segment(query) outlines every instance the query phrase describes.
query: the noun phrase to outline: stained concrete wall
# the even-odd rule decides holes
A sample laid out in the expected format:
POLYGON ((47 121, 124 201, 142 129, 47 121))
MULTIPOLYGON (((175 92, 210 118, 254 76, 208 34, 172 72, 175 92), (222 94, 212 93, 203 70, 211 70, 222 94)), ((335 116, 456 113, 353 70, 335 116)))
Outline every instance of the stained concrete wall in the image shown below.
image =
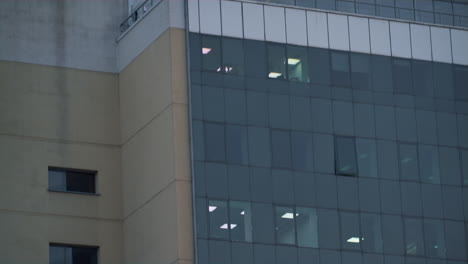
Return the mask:
POLYGON ((59 0, 26 1, 8 0, 1 0, 0 5, 0 60, 16 61, 39 64, 108 72, 116 72, 116 44, 115 40, 119 34, 119 25, 127 15, 127 0, 95 0, 91 1, 59 0))
POLYGON ((183 29, 169 28, 131 62, 119 75, 122 146, 122 171, 125 263, 159 263, 163 264, 176 263, 193 263, 191 200, 191 189, 188 134, 188 118, 185 46, 185 33, 183 29))
POLYGON ((25 63, 0 61, 0 165, 0 257, 0 263, 12 264, 21 263, 48 263, 49 242, 100 246, 100 259, 102 263, 121 263, 122 255, 122 196, 120 167, 118 78, 116 74, 103 73, 25 63), (97 182, 98 196, 58 193, 48 191, 48 166, 88 169, 98 171, 97 182))

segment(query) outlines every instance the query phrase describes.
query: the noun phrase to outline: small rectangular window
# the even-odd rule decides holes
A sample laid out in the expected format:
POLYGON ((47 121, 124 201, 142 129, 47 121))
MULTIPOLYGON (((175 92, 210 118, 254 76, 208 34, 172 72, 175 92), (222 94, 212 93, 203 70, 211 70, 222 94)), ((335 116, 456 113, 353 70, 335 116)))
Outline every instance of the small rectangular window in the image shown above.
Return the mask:
POLYGON ((48 185, 49 190, 54 191, 72 192, 81 193, 87 193, 96 194, 96 176, 97 172, 93 171, 73 169, 50 167, 49 166, 48 171, 49 187, 48 185))
POLYGON ((295 244, 295 224, 294 222, 297 215, 292 207, 276 207, 275 211, 276 217, 276 231, 277 243, 282 244, 295 244))
POLYGON ((336 86, 342 86, 349 87, 350 85, 350 73, 349 54, 344 52, 332 51, 331 55, 332 71, 332 84, 336 86))
POLYGON ((309 48, 308 56, 309 54, 310 75, 309 73, 311 83, 324 84, 330 84, 330 67, 329 52, 327 49, 313 48, 309 48))
POLYGON ((288 76, 290 81, 305 82, 309 82, 309 75, 307 49, 303 47, 289 46, 287 48, 287 53, 288 57, 287 61, 288 65, 288 76))
POLYGON ((98 252, 98 247, 76 246, 56 244, 49 244, 49 264, 97 264, 98 252))
POLYGON ((352 176, 357 176, 356 153, 355 146, 355 142, 353 138, 345 137, 336 137, 335 140, 335 172, 337 175, 352 176))

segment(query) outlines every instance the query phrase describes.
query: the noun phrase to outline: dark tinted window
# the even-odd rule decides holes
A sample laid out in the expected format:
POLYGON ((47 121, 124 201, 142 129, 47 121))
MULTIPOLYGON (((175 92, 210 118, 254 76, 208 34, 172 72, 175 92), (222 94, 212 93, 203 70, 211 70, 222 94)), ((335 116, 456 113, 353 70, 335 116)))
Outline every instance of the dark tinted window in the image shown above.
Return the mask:
POLYGON ((202 65, 203 70, 210 71, 221 72, 221 42, 219 37, 209 36, 202 36, 202 45, 201 49, 202 57, 202 65))
POLYGON ((332 51, 331 55, 332 71, 332 84, 338 86, 350 86, 350 74, 349 55, 348 53, 342 52, 332 51))
POLYGON ((391 61, 391 57, 383 56, 372 56, 372 78, 374 90, 377 91, 391 92, 393 89, 392 66, 391 61))
POLYGON ((437 63, 433 62, 433 73, 434 89, 434 93, 435 97, 447 99, 453 99, 454 97, 453 80, 453 76, 452 65, 443 63, 437 63))
POLYGON ((363 54, 351 54, 352 87, 355 89, 366 89, 366 90, 371 88, 370 61, 370 56, 363 54))
POLYGON ((222 50, 223 58, 222 56, 223 64, 222 71, 228 74, 240 75, 244 75, 244 63, 243 40, 239 39, 223 38, 222 45, 222 50))
POLYGON ((49 247, 49 264, 97 264, 97 257, 98 247, 87 247, 75 246, 59 245, 51 244, 49 247))
POLYGON ((265 42, 249 40, 244 40, 245 65, 245 75, 252 77, 261 77, 263 78, 266 74, 266 49, 265 42))
POLYGON ((414 90, 416 95, 421 96, 433 96, 433 89, 432 66, 432 62, 421 61, 413 60, 412 71, 413 69, 413 84, 414 90))
POLYGON ((336 167, 335 170, 337 175, 355 176, 357 175, 356 154, 355 146, 355 142, 353 138, 345 137, 335 137, 335 163, 336 167))
POLYGON ((91 171, 71 169, 49 167, 48 172, 49 186, 49 190, 56 191, 74 192, 87 193, 96 193, 96 171, 91 171))
POLYGON ((402 59, 398 59, 394 58, 393 61, 393 79, 394 89, 395 93, 410 94, 412 94, 412 85, 411 62, 408 60, 402 59))
POLYGON ((330 84, 330 70, 329 51, 325 49, 311 48, 309 50, 310 79, 312 83, 326 84, 330 84))
POLYGON ((468 100, 468 67, 460 66, 455 66, 454 69, 455 90, 456 94, 456 98, 459 100, 468 100))

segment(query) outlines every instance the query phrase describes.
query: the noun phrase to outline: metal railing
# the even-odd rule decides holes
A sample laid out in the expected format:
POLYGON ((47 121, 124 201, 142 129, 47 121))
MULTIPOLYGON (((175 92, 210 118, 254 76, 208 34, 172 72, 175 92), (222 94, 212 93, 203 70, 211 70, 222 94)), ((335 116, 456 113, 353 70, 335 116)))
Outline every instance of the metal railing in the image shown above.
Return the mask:
POLYGON ((161 0, 146 0, 137 7, 120 25, 120 32, 122 33, 129 29, 136 22, 144 16, 151 8, 152 7, 158 4, 161 0))

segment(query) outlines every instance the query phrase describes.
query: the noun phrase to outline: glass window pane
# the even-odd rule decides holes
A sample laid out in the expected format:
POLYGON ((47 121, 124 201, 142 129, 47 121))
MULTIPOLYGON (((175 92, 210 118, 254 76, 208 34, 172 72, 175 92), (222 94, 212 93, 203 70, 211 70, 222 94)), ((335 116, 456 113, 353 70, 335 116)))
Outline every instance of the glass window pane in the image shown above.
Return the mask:
POLYGON ((377 177, 377 161, 376 146, 375 141, 366 139, 356 139, 356 146, 357 156, 358 162, 359 176, 368 177, 377 177))
POLYGON ((286 59, 285 48, 283 45, 275 44, 267 44, 268 57, 268 77, 274 79, 286 79, 286 59))
POLYGON ((244 60, 243 43, 243 39, 235 39, 223 37, 222 40, 223 48, 222 46, 223 55, 222 60, 223 58, 223 71, 228 74, 239 75, 243 75, 244 71, 244 60))
POLYGON ((93 248, 77 247, 73 247, 72 250, 72 263, 75 264, 97 264, 97 249, 93 248))
POLYGON ((335 0, 316 0, 317 7, 318 9, 335 10, 335 0))
POLYGON ((201 35, 199 34, 193 33, 189 33, 190 45, 190 66, 191 70, 199 70, 201 69, 202 59, 201 61, 202 56, 201 41, 201 35))
POLYGON ((253 238, 254 242, 259 243, 274 243, 274 225, 273 221, 274 219, 273 206, 270 204, 256 203, 252 203, 253 234, 253 238))
POLYGON ((313 83, 326 84, 330 84, 330 68, 329 51, 326 49, 313 48, 309 48, 309 54, 310 76, 310 81, 313 83))
POLYGON ((413 94, 412 87, 411 61, 410 60, 400 59, 393 58, 393 72, 394 90, 396 93, 407 94, 413 94))
POLYGON ((356 176, 357 174, 356 158, 355 143, 353 138, 341 137, 336 137, 335 140, 336 147, 335 148, 335 160, 336 164, 335 173, 341 175, 356 176))
POLYGON ((392 62, 391 57, 374 55, 371 57, 372 65, 372 78, 374 90, 380 92, 393 92, 392 62))
POLYGON ((49 264, 65 264, 65 247, 57 246, 49 246, 49 264))
POLYGON ((434 93, 435 97, 447 99, 454 99, 454 88, 453 75, 452 64, 438 63, 433 62, 433 69, 434 89, 434 93))
POLYGON ((361 242, 363 251, 368 252, 377 253, 381 253, 383 250, 383 245, 381 229, 381 223, 380 216, 376 214, 361 214, 361 227, 362 237, 361 242))
POLYGON ((297 234, 298 246, 303 247, 310 247, 317 248, 318 246, 317 216, 316 209, 300 207, 296 208, 296 220, 297 234))
POLYGON ((205 123, 205 150, 206 160, 213 161, 225 161, 225 148, 224 146, 225 142, 224 127, 225 126, 211 123, 205 123))
POLYGON ((463 179, 463 183, 464 185, 468 185, 468 150, 462 150, 462 165, 463 179))
POLYGON ((276 229, 276 233, 277 243, 282 244, 295 244, 295 235, 294 220, 296 216, 292 207, 275 207, 276 229))
POLYGON ((388 254, 399 255, 404 255, 404 248, 403 229, 401 216, 389 215, 382 215, 382 232, 384 244, 384 253, 388 254))
POLYGON ((263 78, 266 74, 266 46, 264 41, 244 40, 245 58, 245 75, 253 77, 259 77, 263 78))
POLYGON ((49 169, 48 174, 48 187, 50 190, 65 191, 66 189, 66 173, 65 171, 61 171, 49 169))
POLYGON ((313 170, 313 137, 311 133, 299 132, 292 132, 291 137, 292 164, 294 169, 310 171, 313 170))
POLYGON ((370 56, 363 54, 357 54, 353 53, 351 56, 352 83, 352 89, 363 89, 367 90, 371 89, 370 60, 370 56))
POLYGON ((95 174, 93 173, 81 172, 71 171, 67 171, 66 182, 66 186, 67 191, 81 192, 90 193, 94 193, 96 192, 95 185, 95 174))
POLYGON ((454 67, 454 76, 455 84, 456 98, 459 100, 468 100, 468 67, 460 66, 459 67, 458 65, 454 67))
POLYGON ((337 0, 336 3, 336 10, 338 11, 354 13, 355 11, 355 5, 354 1, 344 0, 337 0))
POLYGON ((272 166, 280 168, 290 168, 291 166, 290 140, 289 132, 280 130, 272 130, 272 166))
POLYGON ((228 214, 227 201, 208 200, 209 224, 210 238, 228 239, 229 235, 229 229, 231 229, 235 226, 228 224, 228 214))
POLYGON ((248 153, 247 132, 247 128, 242 126, 237 126, 228 125, 226 128, 226 143, 227 161, 230 163, 240 164, 247 165, 248 163, 248 153))
POLYGON ((287 59, 288 67, 288 77, 290 81, 309 82, 309 76, 308 61, 307 48, 303 47, 289 46, 287 48, 288 61, 287 59))
POLYGON ((207 204, 206 199, 202 198, 196 198, 196 217, 197 237, 200 238, 207 238, 208 236, 208 222, 207 215, 209 211, 208 209, 210 208, 207 204))
POLYGON ((418 162, 417 147, 414 145, 405 144, 401 144, 399 145, 400 163, 400 171, 401 179, 406 180, 419 180, 418 162))
POLYGON ((395 17, 394 0, 376 0, 376 4, 377 16, 379 16, 393 18, 395 17))
POLYGON ((209 86, 203 86, 202 90, 203 98, 203 116, 205 120, 223 122, 225 117, 224 108, 225 108, 224 95, 224 91, 222 88, 218 88, 209 86))
POLYGON ((209 36, 202 36, 202 62, 203 70, 208 71, 221 72, 221 42, 219 37, 209 36))
POLYGON ((231 235, 231 240, 248 242, 252 242, 252 216, 251 212, 250 203, 246 202, 230 201, 230 213, 231 235))
POLYGON ((374 0, 356 0, 356 13, 360 14, 369 15, 375 15, 376 11, 375 12, 376 8, 374 2, 374 0))
POLYGON ((250 165, 266 167, 270 166, 271 162, 270 163, 271 158, 270 143, 270 132, 268 128, 253 127, 249 127, 248 130, 249 153, 249 157, 250 165))
POLYGON ((316 6, 316 0, 296 0, 296 5, 299 6, 313 8, 317 7, 316 6))
POLYGON ((445 248, 444 229, 443 222, 440 220, 424 219, 424 228, 426 251, 426 255, 430 257, 445 258, 445 253, 446 249, 445 248))
POLYGON ((421 181, 429 183, 440 183, 439 170, 439 160, 438 156, 437 147, 433 146, 423 145, 419 145, 419 157, 420 177, 421 181))
POLYGON ((348 53, 335 51, 331 52, 332 74, 332 84, 338 86, 350 86, 350 72, 349 57, 348 53))
POLYGON ((432 71, 433 73, 432 66, 432 62, 429 62, 413 60, 412 71, 413 69, 413 84, 414 90, 416 95, 420 96, 424 96, 433 97, 433 86, 432 71))
POLYGON ((405 232, 406 250, 406 254, 411 255, 424 255, 424 244, 422 220, 420 219, 404 218, 405 226, 405 232))
POLYGON ((349 249, 360 250, 360 244, 362 240, 359 229, 359 218, 358 214, 352 213, 348 213, 340 212, 341 224, 341 237, 342 245, 343 249, 349 249))

